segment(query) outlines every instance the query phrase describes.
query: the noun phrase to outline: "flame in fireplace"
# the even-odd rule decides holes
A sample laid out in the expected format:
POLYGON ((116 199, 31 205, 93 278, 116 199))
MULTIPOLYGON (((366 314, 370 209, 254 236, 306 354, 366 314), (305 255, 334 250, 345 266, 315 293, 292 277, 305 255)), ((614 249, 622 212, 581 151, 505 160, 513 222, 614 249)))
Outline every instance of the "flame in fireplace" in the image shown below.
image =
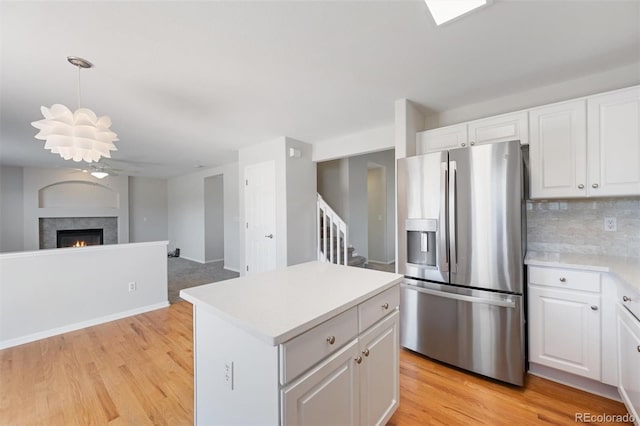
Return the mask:
POLYGON ((84 241, 79 241, 81 240, 77 241, 70 247, 84 247, 86 246, 86 242, 84 241))

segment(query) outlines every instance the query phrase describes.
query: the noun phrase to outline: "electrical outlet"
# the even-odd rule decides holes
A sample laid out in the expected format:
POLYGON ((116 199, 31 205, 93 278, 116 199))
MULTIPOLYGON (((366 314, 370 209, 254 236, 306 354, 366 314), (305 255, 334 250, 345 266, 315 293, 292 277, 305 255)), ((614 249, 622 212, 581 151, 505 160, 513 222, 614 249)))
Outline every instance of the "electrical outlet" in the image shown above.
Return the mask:
POLYGON ((234 368, 234 363, 232 362, 225 362, 224 365, 224 378, 225 384, 228 389, 233 390, 234 368))
POLYGON ((137 287, 136 282, 134 281, 128 283, 128 291, 131 292, 136 291, 137 287))
POLYGON ((605 217, 604 220, 604 230, 607 231, 615 231, 617 230, 617 226, 616 219, 615 217, 605 217))

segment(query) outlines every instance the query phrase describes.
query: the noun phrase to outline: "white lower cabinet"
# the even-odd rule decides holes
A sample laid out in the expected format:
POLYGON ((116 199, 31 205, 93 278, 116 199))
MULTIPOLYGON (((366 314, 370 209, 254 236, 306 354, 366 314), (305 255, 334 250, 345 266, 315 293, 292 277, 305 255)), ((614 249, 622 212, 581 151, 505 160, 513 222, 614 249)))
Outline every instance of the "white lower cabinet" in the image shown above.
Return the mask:
POLYGON ((385 424, 394 412, 399 403, 399 373, 398 369, 399 361, 399 313, 397 311, 361 336, 359 346, 363 362, 359 365, 360 371, 360 424, 367 425, 376 425, 385 424))
POLYGON ((383 320, 352 341, 339 351, 282 390, 282 424, 287 425, 373 425, 385 424, 394 412, 399 402, 399 315, 396 309, 383 320))
POLYGON ((618 389, 629 411, 636 419, 640 419, 640 321, 622 307, 618 307, 618 351, 619 373, 619 382, 618 389))
POLYGON ((282 398, 283 405, 282 420, 284 425, 355 425, 360 424, 359 415, 359 370, 357 365, 354 361, 359 353, 358 343, 356 339, 347 346, 312 370, 297 381, 282 390, 282 398))
POLYGON ((529 267, 529 361, 535 363, 599 381, 601 380, 601 320, 599 274, 558 269, 529 267), (574 290, 580 286, 582 279, 588 291, 574 290))

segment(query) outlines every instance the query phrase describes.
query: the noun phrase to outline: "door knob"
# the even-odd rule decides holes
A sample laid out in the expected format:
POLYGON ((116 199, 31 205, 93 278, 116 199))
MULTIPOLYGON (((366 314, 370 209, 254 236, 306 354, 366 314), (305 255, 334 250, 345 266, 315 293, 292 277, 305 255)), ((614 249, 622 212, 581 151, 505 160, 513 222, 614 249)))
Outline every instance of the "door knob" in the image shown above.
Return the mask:
POLYGON ((578 187, 580 189, 584 189, 584 184, 579 184, 578 187))
POLYGON ((361 364, 362 360, 363 360, 361 356, 357 356, 359 357, 354 358, 354 360, 357 364, 361 364))
POLYGON ((365 349, 362 353, 365 357, 368 357, 370 353, 369 349, 365 349))
POLYGON ((385 303, 381 305, 382 308, 386 310, 389 308, 389 304, 387 303, 385 303))
POLYGON ((271 238, 273 238, 273 234, 269 234, 264 236, 266 237, 265 238, 273 239, 271 238))
POLYGON ((565 277, 561 277, 560 279, 559 277, 560 282, 566 282, 566 278, 565 277))
POLYGON ((461 143, 461 146, 464 147, 466 146, 466 143, 461 143))
POLYGON ((594 305, 591 305, 591 309, 595 311, 599 310, 598 309, 598 306, 594 305))
POLYGON ((596 183, 594 183, 593 185, 592 183, 592 188, 596 189, 597 188, 600 186, 596 183))
POLYGON ((472 141, 470 143, 471 146, 475 145, 475 143, 476 142, 472 141))
POLYGON ((326 341, 331 345, 333 345, 334 344, 336 339, 335 340, 335 336, 329 336, 331 337, 327 337, 326 341))
POLYGON ((623 301, 626 302, 632 301, 630 300, 632 299, 626 296, 623 296, 623 301))

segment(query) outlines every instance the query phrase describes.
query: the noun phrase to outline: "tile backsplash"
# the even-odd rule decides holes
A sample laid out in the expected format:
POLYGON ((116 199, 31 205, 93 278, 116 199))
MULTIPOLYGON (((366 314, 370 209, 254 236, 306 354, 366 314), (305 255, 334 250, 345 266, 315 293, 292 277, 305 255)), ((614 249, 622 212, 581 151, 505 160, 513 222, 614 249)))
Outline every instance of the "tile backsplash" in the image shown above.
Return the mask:
POLYGON ((545 251, 566 253, 599 254, 640 258, 640 198, 626 198, 622 199, 527 201, 527 249, 534 251, 545 251), (605 217, 616 217, 617 231, 604 231, 605 217))

